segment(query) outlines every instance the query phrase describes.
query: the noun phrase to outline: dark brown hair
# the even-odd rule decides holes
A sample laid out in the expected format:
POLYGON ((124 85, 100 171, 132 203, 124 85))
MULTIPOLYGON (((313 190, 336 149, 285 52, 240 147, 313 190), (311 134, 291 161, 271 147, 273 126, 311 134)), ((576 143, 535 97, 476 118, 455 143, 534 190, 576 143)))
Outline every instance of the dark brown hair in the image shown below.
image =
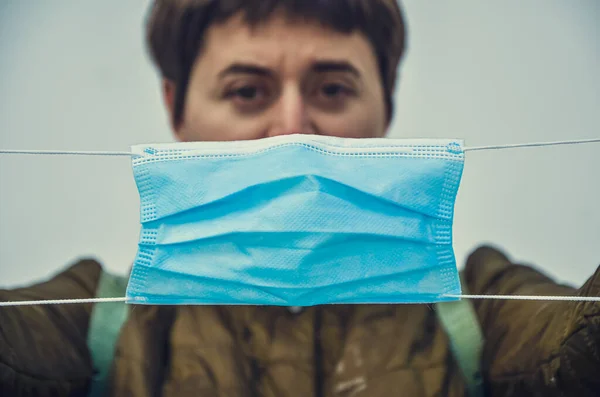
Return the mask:
POLYGON ((283 11, 289 18, 314 21, 341 33, 349 33, 358 30, 369 40, 376 54, 386 102, 388 121, 392 119, 393 107, 393 95, 395 90, 397 69, 405 50, 406 36, 405 25, 401 10, 396 0, 155 0, 151 7, 147 27, 147 42, 152 59, 160 71, 162 77, 172 81, 176 85, 173 122, 178 125, 182 119, 188 84, 193 65, 202 48, 204 34, 211 25, 224 22, 237 13, 242 13, 249 26, 255 26, 268 20, 275 11, 283 11))

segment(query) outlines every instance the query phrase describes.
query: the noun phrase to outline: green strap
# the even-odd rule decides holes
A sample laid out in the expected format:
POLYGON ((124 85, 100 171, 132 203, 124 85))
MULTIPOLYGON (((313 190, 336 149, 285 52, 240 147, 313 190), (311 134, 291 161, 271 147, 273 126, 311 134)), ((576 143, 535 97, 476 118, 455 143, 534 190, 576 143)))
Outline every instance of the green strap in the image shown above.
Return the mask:
POLYGON ((474 309, 470 300, 458 300, 460 301, 442 302, 436 304, 436 308, 437 314, 449 338, 452 352, 465 378, 469 392, 469 397, 484 397, 483 380, 480 368, 480 363, 484 340, 482 332, 474 309))
MULTIPOLYGON (((92 312, 88 334, 88 347, 91 353, 96 373, 92 380, 89 397, 102 397, 106 395, 108 377, 115 351, 116 342, 122 326, 126 320, 128 313, 128 306, 123 302, 112 302, 108 303, 95 304, 92 312)), ((96 297, 102 298, 115 297, 121 297, 125 296, 127 284, 127 278, 110 274, 103 271, 101 275, 96 294, 96 297)))

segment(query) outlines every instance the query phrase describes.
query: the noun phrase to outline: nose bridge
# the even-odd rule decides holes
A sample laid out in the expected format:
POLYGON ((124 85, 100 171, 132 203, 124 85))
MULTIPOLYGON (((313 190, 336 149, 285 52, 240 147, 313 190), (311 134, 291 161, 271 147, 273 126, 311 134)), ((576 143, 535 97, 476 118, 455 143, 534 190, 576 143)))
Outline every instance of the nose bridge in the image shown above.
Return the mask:
POLYGON ((303 96, 301 89, 296 85, 291 83, 283 87, 276 108, 276 116, 277 122, 274 123, 271 135, 300 134, 310 134, 310 123, 308 111, 308 107, 303 96))

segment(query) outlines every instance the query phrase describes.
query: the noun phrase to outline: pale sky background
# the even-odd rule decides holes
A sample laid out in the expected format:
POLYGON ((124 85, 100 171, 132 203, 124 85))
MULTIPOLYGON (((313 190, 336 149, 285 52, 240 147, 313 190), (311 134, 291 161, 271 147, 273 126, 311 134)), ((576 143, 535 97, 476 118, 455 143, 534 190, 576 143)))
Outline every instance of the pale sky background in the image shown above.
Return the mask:
MULTIPOLYGON (((600 137, 600 3, 596 0, 537 0, 492 2, 478 0, 443 2, 408 0, 404 3, 410 31, 408 56, 401 69, 396 116, 390 136, 462 138, 471 146, 600 137)), ((155 73, 145 54, 142 31, 148 0, 63 0, 41 1, 0 0, 0 149, 108 150, 125 151, 133 144, 171 141, 155 73)), ((458 264, 461 269, 468 253, 480 244, 489 242, 505 249, 513 259, 534 264, 561 280, 581 285, 600 264, 600 144, 468 153, 455 214, 455 248, 458 264)), ((128 158, 43 157, 0 155, 0 287, 23 285, 46 278, 81 257, 95 257, 111 270, 125 274, 134 259, 139 229, 138 198, 128 158)))

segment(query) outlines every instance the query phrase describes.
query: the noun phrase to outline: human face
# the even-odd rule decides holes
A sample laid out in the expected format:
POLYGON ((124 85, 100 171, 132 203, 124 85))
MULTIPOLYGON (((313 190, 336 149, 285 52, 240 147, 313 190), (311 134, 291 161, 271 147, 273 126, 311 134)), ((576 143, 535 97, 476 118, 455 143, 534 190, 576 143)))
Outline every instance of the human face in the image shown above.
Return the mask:
MULTIPOLYGON (((382 137, 387 127, 384 97, 375 54, 366 37, 358 32, 343 34, 314 23, 303 21, 293 21, 276 13, 268 21, 253 28, 249 27, 239 15, 221 24, 211 26, 207 31, 203 48, 191 71, 182 123, 172 126, 179 141, 216 141, 249 140, 287 134, 313 134, 354 138, 382 137)), ((174 85, 165 82, 165 97, 169 110, 173 110, 174 85)))

